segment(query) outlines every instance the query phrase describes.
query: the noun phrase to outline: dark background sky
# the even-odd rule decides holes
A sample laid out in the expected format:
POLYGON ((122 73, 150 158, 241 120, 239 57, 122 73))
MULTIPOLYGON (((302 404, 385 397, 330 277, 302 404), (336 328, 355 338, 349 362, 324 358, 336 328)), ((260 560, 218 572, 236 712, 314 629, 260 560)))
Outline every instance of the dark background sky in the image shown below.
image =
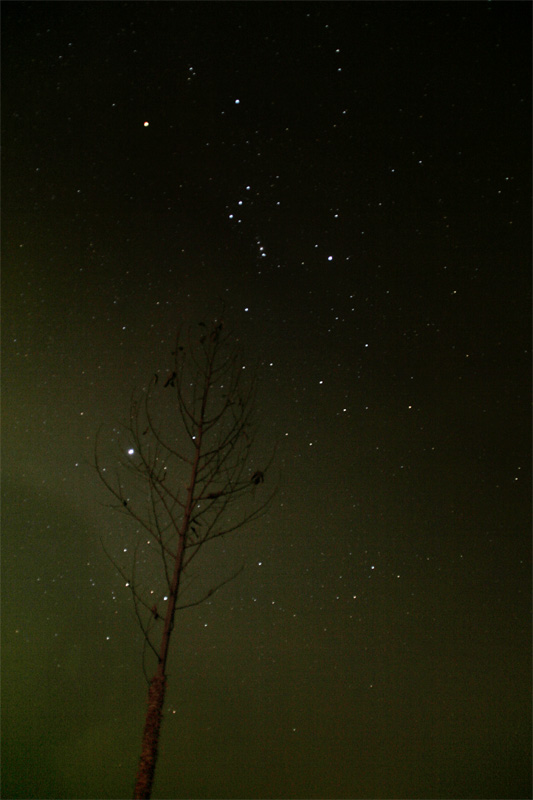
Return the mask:
POLYGON ((281 486, 268 516, 206 559, 198 583, 217 583, 244 560, 247 570, 208 603, 179 615, 169 666, 169 687, 154 797, 223 798, 522 798, 530 796, 530 174, 531 7, 529 3, 4 2, 2 6, 3 102, 3 797, 12 798, 127 798, 132 792, 146 704, 140 641, 127 588, 102 553, 99 536, 118 554, 128 533, 127 522, 104 506, 109 500, 90 467, 96 429, 125 417, 131 390, 168 366, 176 327, 210 318, 224 299, 228 318, 261 370, 259 449, 280 443, 271 480, 281 486))

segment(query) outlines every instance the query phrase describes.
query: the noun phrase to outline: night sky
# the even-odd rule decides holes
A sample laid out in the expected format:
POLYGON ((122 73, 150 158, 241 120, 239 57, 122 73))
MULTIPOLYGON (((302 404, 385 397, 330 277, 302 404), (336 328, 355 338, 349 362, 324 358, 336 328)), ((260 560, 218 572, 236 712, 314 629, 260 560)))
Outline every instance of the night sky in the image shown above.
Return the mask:
POLYGON ((147 701, 140 637, 128 589, 100 546, 120 556, 133 530, 125 515, 116 514, 92 467, 95 433, 127 417, 130 393, 170 366, 176 327, 211 320, 221 307, 259 376, 257 464, 279 446, 263 490, 280 487, 267 515, 195 564, 192 583, 208 589, 245 563, 245 571, 207 603, 178 614, 168 667, 169 681, 154 798, 531 798, 530 658, 531 560, 530 496, 531 8, 530 3, 285 2, 6 2, 2 3, 3 110, 3 593, 2 797, 10 798, 131 798, 147 701))

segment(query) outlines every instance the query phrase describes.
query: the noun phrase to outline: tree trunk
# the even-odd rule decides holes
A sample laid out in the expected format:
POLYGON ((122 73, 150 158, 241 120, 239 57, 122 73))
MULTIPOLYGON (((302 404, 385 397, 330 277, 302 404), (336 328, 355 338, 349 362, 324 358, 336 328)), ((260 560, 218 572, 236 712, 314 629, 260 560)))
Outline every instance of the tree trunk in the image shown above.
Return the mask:
MULTIPOLYGON (((149 800, 151 793, 157 759, 159 738, 166 687, 166 665, 178 596, 186 543, 186 534, 194 504, 193 500, 202 438, 202 426, 199 425, 195 460, 192 467, 191 478, 182 527, 179 534, 179 541, 169 595, 169 602, 165 619, 159 654, 159 664, 155 675, 150 682, 148 697, 148 705, 143 736, 141 755, 133 800, 149 800)), ((205 397, 201 413, 205 413, 205 397)))
POLYGON ((134 795, 135 800, 146 800, 151 797, 152 786, 157 758, 158 744, 162 718, 162 713, 166 688, 166 680, 162 664, 150 682, 148 697, 148 706, 144 730, 141 756, 137 776, 134 795))

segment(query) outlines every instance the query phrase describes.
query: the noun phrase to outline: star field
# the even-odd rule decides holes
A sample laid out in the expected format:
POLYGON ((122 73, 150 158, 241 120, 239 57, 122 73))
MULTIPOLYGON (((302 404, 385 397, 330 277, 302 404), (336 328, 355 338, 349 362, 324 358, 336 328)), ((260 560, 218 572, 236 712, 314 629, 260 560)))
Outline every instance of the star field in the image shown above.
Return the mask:
MULTIPOLYGON (((135 459, 135 447, 123 437, 131 391, 169 373, 177 326, 209 322, 221 309, 240 340, 246 371, 258 369, 258 430, 253 469, 261 470, 275 445, 278 453, 257 498, 279 486, 267 515, 239 534, 216 542, 191 571, 183 602, 195 600, 244 565, 244 571, 201 605, 179 612, 169 662, 169 686, 153 797, 516 798, 531 792, 530 679, 530 428, 531 10, 523 3, 136 3, 6 2, 3 6, 3 627, 3 793, 5 797, 124 798, 132 794, 145 708, 142 643, 125 577, 108 562, 99 540, 128 572, 138 539, 136 567, 160 612, 165 602, 144 535, 107 495, 93 470, 95 433, 104 426, 104 451, 135 459)), ((123 498, 133 504, 137 495, 124 477, 123 498)))

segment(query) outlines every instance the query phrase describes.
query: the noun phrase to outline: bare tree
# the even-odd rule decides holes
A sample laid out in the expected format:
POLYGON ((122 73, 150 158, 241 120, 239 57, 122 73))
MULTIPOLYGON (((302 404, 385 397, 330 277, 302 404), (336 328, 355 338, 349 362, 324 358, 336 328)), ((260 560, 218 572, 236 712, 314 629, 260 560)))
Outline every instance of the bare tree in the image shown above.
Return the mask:
POLYGON ((131 590, 136 615, 144 637, 143 667, 149 684, 147 709, 134 798, 150 798, 154 776, 167 680, 166 667, 176 610, 200 604, 242 571, 243 567, 195 599, 183 602, 183 577, 188 567, 208 542, 228 535, 261 516, 273 494, 257 503, 255 493, 264 480, 267 465, 254 462, 252 451, 254 437, 255 379, 248 379, 235 339, 225 330, 223 321, 219 319, 209 326, 201 322, 199 336, 177 337, 172 370, 164 377, 155 374, 146 388, 132 396, 129 421, 119 436, 119 454, 114 469, 104 466, 100 434, 95 440, 95 463, 98 475, 114 498, 113 506, 136 522, 137 544, 129 573, 113 556, 109 556, 131 590), (151 652, 156 660, 156 670, 149 681, 144 657, 151 652), (140 547, 142 554, 142 581, 139 575, 140 547))

